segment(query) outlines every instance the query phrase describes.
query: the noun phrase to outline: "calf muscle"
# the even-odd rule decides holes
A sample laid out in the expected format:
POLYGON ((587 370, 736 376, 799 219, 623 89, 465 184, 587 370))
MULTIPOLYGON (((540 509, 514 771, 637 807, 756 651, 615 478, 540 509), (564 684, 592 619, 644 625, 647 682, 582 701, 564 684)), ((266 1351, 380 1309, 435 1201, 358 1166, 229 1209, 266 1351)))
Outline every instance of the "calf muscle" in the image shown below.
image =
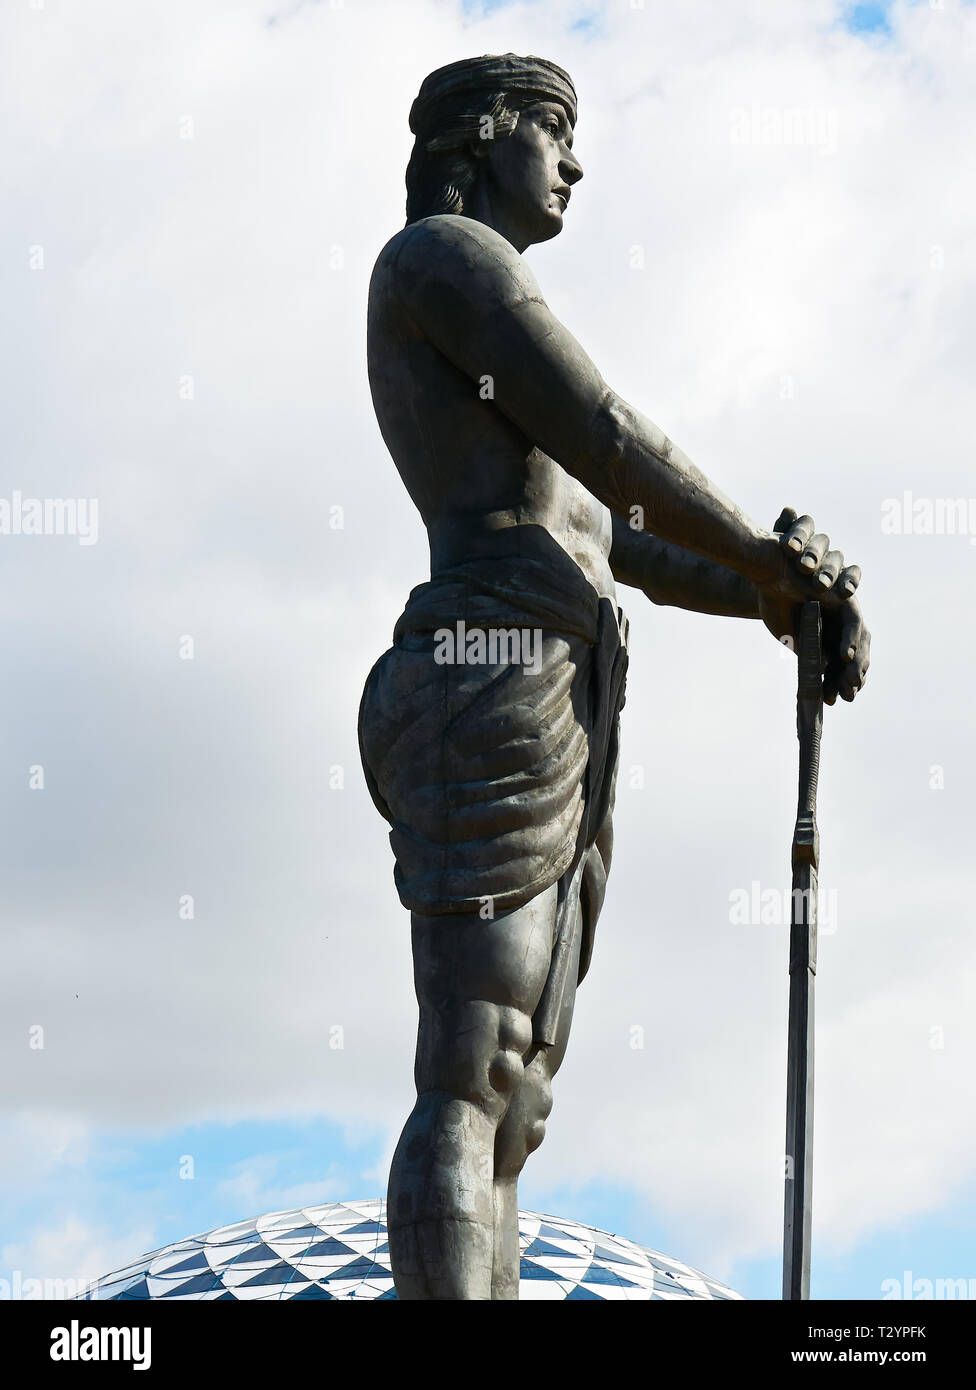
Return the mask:
POLYGON ((415 1073, 418 1099, 400 1138, 391 1170, 387 1218, 399 1299, 491 1299, 495 1233, 495 1144, 498 1127, 524 1078, 524 1058, 532 1047, 531 1016, 541 994, 551 959, 557 894, 554 887, 523 907, 489 923, 470 915, 443 918, 412 917, 415 979, 420 1015, 415 1073))

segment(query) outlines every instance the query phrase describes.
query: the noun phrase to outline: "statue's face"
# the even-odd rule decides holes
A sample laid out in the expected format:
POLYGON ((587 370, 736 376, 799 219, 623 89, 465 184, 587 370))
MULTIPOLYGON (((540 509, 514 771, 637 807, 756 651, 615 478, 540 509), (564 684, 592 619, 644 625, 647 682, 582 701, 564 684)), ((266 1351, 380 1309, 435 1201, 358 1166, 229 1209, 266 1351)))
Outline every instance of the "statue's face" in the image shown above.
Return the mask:
POLYGON ((512 133, 503 139, 488 142, 483 175, 485 193, 492 211, 517 235, 511 239, 526 246, 550 239, 559 233, 570 195, 570 189, 582 176, 582 168, 572 152, 573 128, 565 108, 557 101, 543 101, 524 108, 512 133))

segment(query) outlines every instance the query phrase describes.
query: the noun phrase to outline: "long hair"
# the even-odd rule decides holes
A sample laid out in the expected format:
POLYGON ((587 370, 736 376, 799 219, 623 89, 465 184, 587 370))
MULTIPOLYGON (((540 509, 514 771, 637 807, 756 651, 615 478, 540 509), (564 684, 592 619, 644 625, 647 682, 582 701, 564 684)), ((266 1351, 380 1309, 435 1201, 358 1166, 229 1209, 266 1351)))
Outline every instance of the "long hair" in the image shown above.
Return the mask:
POLYGON ((495 94, 481 112, 471 112, 468 101, 445 110, 435 123, 436 134, 418 133, 406 172, 407 201, 406 206, 407 224, 429 216, 446 213, 461 214, 477 178, 480 161, 471 148, 475 140, 505 138, 516 128, 521 104, 502 91, 495 94))

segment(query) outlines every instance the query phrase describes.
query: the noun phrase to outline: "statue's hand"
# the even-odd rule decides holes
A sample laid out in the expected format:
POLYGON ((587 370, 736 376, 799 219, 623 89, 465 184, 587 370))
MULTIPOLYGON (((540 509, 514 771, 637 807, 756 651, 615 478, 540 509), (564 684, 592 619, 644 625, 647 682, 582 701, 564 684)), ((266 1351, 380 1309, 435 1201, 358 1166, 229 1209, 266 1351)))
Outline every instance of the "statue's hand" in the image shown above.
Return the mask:
POLYGON ((783 559, 782 573, 766 587, 769 596, 790 600, 794 603, 815 600, 825 607, 840 607, 855 594, 861 577, 861 569, 856 565, 846 565, 842 551, 831 549, 828 535, 815 531, 815 523, 809 515, 798 516, 792 508, 785 508, 772 528, 779 540, 783 559))
POLYGON ((861 575, 859 566, 844 566, 843 555, 838 551, 830 551, 828 537, 815 534, 813 519, 808 516, 798 518, 792 509, 784 509, 774 527, 788 556, 784 577, 759 591, 760 615, 769 630, 780 640, 794 637, 798 604, 815 598, 822 606, 822 638, 824 662, 824 701, 833 705, 838 695, 851 702, 864 683, 869 665, 870 635, 854 597, 861 575), (800 560, 811 555, 815 563, 801 566, 800 560))

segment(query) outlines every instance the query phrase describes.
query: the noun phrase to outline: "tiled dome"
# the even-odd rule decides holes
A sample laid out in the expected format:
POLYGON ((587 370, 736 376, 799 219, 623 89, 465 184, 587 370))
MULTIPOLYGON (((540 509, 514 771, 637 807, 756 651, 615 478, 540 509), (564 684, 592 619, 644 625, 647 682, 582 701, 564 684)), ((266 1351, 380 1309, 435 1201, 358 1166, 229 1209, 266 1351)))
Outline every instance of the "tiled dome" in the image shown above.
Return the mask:
MULTIPOLYGON (((103 1300, 190 1299, 263 1299, 390 1300, 396 1298, 390 1266, 385 1200, 372 1199, 357 1202, 333 1203, 262 1215, 166 1246, 101 1279, 84 1297, 103 1300)), ((520 1299, 558 1300, 740 1299, 738 1294, 688 1266, 628 1240, 572 1221, 523 1211, 519 1214, 521 1258, 520 1299)))

